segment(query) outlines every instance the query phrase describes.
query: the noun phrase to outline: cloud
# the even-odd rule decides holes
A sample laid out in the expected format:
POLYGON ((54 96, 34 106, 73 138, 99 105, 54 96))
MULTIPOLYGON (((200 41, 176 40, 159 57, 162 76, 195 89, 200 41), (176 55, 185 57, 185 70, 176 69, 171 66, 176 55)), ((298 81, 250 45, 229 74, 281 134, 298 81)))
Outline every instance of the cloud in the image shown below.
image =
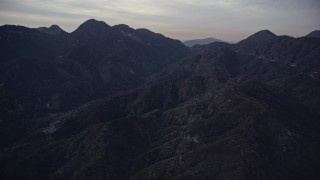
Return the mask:
POLYGON ((20 24, 28 26, 48 26, 51 24, 58 24, 68 31, 72 31, 84 21, 90 18, 94 18, 105 21, 111 25, 123 23, 127 24, 136 28, 143 27, 156 31, 175 38, 184 39, 212 36, 232 41, 239 40, 252 33, 261 29, 269 29, 279 34, 288 34, 297 36, 305 34, 314 29, 320 29, 320 25, 317 18, 320 17, 320 0, 267 0, 189 0, 93 0, 16 0, 0 0, 0 24, 20 24))

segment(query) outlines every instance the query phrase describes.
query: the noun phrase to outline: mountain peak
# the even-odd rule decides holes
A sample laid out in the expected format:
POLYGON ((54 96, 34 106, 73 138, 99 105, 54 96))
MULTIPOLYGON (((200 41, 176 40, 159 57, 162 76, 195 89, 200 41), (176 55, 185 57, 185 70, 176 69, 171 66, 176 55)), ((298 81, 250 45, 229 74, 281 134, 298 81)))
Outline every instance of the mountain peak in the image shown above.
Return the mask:
POLYGON ((136 31, 134 29, 129 26, 125 24, 119 24, 112 27, 113 28, 123 32, 131 32, 136 31))
POLYGON ((262 41, 268 40, 272 38, 276 37, 276 35, 270 31, 268 30, 262 30, 260 31, 259 31, 248 37, 248 38, 262 41))
POLYGON ((133 29, 131 27, 125 24, 118 24, 112 27, 127 29, 133 29))
POLYGON ((41 27, 35 29, 37 30, 51 35, 55 35, 59 34, 64 33, 66 32, 57 25, 52 25, 48 28, 49 27, 41 27))
POLYGON ((272 32, 268 30, 262 30, 260 31, 259 31, 255 33, 247 38, 239 42, 239 44, 246 44, 250 46, 252 45, 259 44, 259 43, 267 41, 276 37, 278 36, 272 32))
POLYGON ((263 29, 265 30, 261 30, 255 33, 256 34, 268 34, 276 36, 274 33, 267 29, 263 29))
POLYGON ((100 21, 93 19, 89 19, 83 23, 73 32, 71 33, 77 35, 81 34, 88 35, 92 35, 104 33, 108 31, 111 27, 109 25, 102 21, 100 21))
POLYGON ((51 29, 58 29, 62 30, 59 26, 54 24, 55 25, 52 25, 48 28, 51 29))
POLYGON ((95 19, 90 19, 86 21, 79 26, 84 25, 96 25, 100 24, 101 25, 105 25, 110 26, 108 25, 103 21, 99 21, 95 19))

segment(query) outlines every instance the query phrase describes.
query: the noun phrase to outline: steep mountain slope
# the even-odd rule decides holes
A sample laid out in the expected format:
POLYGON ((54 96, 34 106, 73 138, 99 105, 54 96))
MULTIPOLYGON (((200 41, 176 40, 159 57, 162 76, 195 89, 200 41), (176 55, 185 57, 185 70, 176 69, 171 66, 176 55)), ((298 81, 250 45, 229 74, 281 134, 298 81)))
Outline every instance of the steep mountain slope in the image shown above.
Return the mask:
MULTIPOLYGON (((7 136, 1 135, 7 142, 0 152, 0 176, 6 179, 185 179, 319 179, 320 175, 320 129, 319 92, 320 82, 317 74, 320 70, 318 65, 320 40, 312 38, 295 38, 277 36, 270 32, 262 31, 235 45, 218 43, 192 48, 190 55, 161 70, 139 87, 103 98, 96 98, 69 111, 51 113, 40 118, 34 118, 28 122, 24 122, 24 129, 18 129, 7 121, 2 121, 0 132, 7 136), (8 128, 18 130, 19 136, 9 133, 8 128)), ((134 30, 124 25, 112 27, 132 40, 155 44, 159 42, 158 48, 166 41, 160 35, 156 35, 146 30, 134 30), (142 39, 140 33, 144 35, 142 39)), ((108 43, 102 39, 99 43, 108 43)), ((86 48, 77 53, 86 52, 86 48)), ((80 42, 91 40, 87 38, 80 42)))
POLYGON ((320 38, 320 30, 317 30, 313 31, 310 33, 306 35, 306 37, 319 38, 320 38))
POLYGON ((248 50, 248 49, 253 47, 258 46, 262 43, 264 44, 265 42, 273 39, 277 37, 275 34, 268 30, 264 30, 260 31, 239 42, 238 45, 242 48, 248 50))

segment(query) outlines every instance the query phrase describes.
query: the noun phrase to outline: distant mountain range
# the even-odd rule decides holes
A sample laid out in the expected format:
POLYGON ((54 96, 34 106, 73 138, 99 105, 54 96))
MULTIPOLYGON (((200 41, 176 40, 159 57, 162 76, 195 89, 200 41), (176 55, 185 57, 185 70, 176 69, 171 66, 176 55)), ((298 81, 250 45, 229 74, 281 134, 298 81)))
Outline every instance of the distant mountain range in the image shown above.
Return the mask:
POLYGON ((65 32, 57 26, 33 29, 21 26, 7 25, 0 27, 0 180, 67 179, 211 179, 219 180, 232 179, 265 179, 316 180, 320 179, 320 48, 320 39, 311 37, 294 38, 287 36, 278 36, 268 30, 259 31, 236 44, 218 42, 188 48, 179 41, 145 29, 133 29, 126 25, 111 26, 103 22, 92 19, 83 23, 72 33, 65 32))
POLYGON ((205 38, 203 39, 196 39, 184 41, 183 44, 189 47, 191 47, 197 45, 204 45, 215 42, 225 42, 219 39, 213 38, 205 38))

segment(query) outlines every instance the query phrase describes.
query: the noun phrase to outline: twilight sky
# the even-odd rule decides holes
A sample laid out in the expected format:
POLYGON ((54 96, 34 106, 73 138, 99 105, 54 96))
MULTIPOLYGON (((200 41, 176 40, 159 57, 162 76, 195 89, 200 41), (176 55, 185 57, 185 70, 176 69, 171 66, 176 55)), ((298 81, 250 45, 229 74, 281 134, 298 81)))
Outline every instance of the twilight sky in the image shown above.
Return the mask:
POLYGON ((173 38, 183 40, 208 37, 213 37, 229 41, 237 41, 243 39, 257 31, 264 29, 268 29, 279 35, 287 34, 296 37, 305 35, 313 30, 320 29, 320 0, 138 0, 30 0, 0 0, 0 25, 7 24, 17 24, 32 27, 49 26, 55 23, 70 33, 86 20, 93 18, 104 21, 109 25, 126 24, 134 28, 146 28, 173 38))

